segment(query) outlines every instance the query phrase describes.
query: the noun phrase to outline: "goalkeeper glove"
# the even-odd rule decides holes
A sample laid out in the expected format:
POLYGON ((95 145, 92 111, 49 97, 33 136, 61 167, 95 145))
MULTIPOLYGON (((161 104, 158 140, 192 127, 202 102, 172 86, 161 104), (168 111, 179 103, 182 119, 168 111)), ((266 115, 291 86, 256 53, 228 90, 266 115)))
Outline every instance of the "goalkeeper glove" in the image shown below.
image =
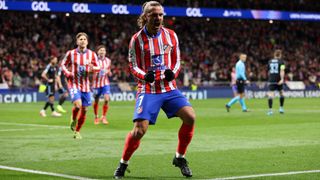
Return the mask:
POLYGON ((150 83, 153 83, 155 79, 154 74, 154 72, 153 71, 149 71, 145 74, 144 79, 144 80, 150 83))
POLYGON ((174 74, 172 70, 170 69, 166 69, 164 73, 166 81, 167 80, 168 81, 172 81, 173 80, 175 75, 174 74))

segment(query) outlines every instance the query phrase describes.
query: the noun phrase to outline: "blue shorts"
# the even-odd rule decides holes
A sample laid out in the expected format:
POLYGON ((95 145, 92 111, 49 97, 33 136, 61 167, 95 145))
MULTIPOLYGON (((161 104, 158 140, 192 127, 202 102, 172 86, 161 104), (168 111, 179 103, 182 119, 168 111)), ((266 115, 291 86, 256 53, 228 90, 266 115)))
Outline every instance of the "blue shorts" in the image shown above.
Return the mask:
POLYGON ((110 91, 110 85, 108 85, 98 88, 94 88, 93 93, 95 98, 97 97, 101 97, 99 96, 103 95, 112 93, 110 91))
POLYGON ((148 120, 151 125, 155 124, 160 108, 165 112, 168 118, 171 118, 177 116, 175 115, 182 107, 187 106, 191 106, 186 97, 182 95, 182 93, 178 90, 174 90, 169 92, 160 94, 145 94, 147 93, 138 94, 136 101, 135 109, 134 114, 133 121, 144 119, 148 120))
POLYGON ((82 92, 77 89, 71 88, 73 89, 69 89, 69 91, 71 98, 72 102, 77 101, 75 100, 81 99, 82 103, 82 106, 90 106, 91 104, 91 92, 82 92))

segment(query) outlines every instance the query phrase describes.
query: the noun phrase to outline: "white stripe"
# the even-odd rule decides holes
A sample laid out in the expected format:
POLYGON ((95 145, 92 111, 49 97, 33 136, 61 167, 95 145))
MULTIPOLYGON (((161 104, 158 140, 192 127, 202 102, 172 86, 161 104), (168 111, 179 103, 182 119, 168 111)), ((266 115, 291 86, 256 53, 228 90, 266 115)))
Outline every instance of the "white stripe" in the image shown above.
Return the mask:
POLYGON ((174 74, 175 73, 180 69, 180 55, 179 42, 178 38, 176 34, 177 33, 174 33, 174 37, 176 41, 176 52, 177 60, 175 61, 177 61, 173 70, 174 74))
MULTIPOLYGON (((39 128, 30 128, 26 129, 22 128, 24 129, 4 129, 0 130, 0 132, 5 132, 20 131, 26 131, 39 130, 39 128)), ((46 128, 47 130, 50 129, 67 129, 68 127, 59 128, 57 127, 54 127, 50 128, 46 128)))
MULTIPOLYGON (((151 38, 148 36, 147 35, 149 47, 150 53, 150 58, 149 56, 150 62, 150 67, 153 67, 154 65, 153 59, 152 56, 155 55, 155 51, 153 42, 153 38, 151 38)), ((151 92, 153 95, 156 91, 155 87, 155 83, 151 83, 150 86, 151 84, 151 92)))
MULTIPOLYGON (((173 47, 173 45, 168 31, 165 31, 165 37, 167 40, 168 44, 172 47, 173 47)), ((171 52, 172 54, 171 50, 170 53, 168 55, 168 65, 167 65, 169 69, 171 66, 171 52)))
MULTIPOLYGON (((163 34, 161 32, 160 35, 158 39, 159 41, 158 40, 159 44, 160 54, 162 55, 161 64, 163 66, 165 66, 165 56, 164 43, 162 39, 163 34)), ((164 83, 164 70, 161 70, 160 79, 161 79, 160 84, 161 91, 162 93, 166 92, 165 86, 164 83)))
POLYGON ((227 180, 244 179, 255 178, 259 177, 263 177, 280 176, 293 175, 297 174, 301 174, 316 173, 320 173, 320 170, 307 170, 305 171, 293 171, 289 172, 275 173, 261 174, 251 175, 237 176, 221 178, 208 179, 211 180, 227 180))
MULTIPOLYGON (((145 55, 143 50, 140 50, 140 55, 141 55, 140 64, 141 62, 141 67, 138 67, 137 62, 135 46, 135 43, 138 43, 134 41, 133 42, 130 50, 133 52, 134 52, 134 54, 131 58, 130 60, 129 58, 129 62, 131 61, 133 68, 133 70, 139 73, 140 74, 145 75, 145 72, 140 68, 145 68, 145 61, 141 59, 145 59, 144 58, 145 55)), ((140 36, 138 36, 138 40, 141 48, 142 46, 143 48, 143 44, 142 37, 140 36)), ((130 53, 129 56, 130 58, 130 53)))
POLYGON ((74 54, 76 50, 75 48, 72 52, 71 50, 71 67, 72 71, 71 69, 73 76, 74 74, 74 78, 71 79, 71 88, 75 89, 77 88, 75 84, 75 79, 77 75, 75 73, 76 69, 75 62, 76 64, 76 60, 74 54))
POLYGON ((48 127, 53 128, 51 127, 60 128, 68 128, 68 126, 64 126, 52 125, 48 125, 32 124, 16 123, 0 122, 0 124, 7 125, 21 126, 25 126, 40 127, 48 127))
MULTIPOLYGON (((144 62, 145 57, 145 53, 143 49, 144 45, 143 39, 142 38, 141 31, 139 32, 140 34, 136 37, 138 37, 139 45, 140 46, 138 51, 140 51, 140 57, 141 55, 140 60, 140 66, 142 67, 139 67, 143 69, 147 68, 145 66, 145 60, 144 62)), ((135 46, 131 48, 135 49, 134 50, 135 54, 135 59, 136 57, 136 55, 135 46)), ((136 63, 137 65, 137 62, 136 63)))
POLYGON ((84 180, 92 180, 91 178, 76 176, 69 175, 56 173, 42 171, 26 169, 13 167, 5 166, 0 165, 0 169, 3 169, 15 171, 31 173, 36 174, 46 175, 50 176, 61 177, 69 179, 84 180))

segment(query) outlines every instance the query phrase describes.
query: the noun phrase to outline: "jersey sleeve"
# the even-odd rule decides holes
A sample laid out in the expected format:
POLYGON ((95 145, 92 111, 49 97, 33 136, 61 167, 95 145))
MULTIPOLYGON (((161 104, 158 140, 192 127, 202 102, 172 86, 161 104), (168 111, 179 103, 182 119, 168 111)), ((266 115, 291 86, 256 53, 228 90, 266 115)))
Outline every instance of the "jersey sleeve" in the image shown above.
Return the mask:
POLYGON ((44 70, 43 73, 47 74, 51 66, 50 65, 49 63, 44 70))
POLYGON ((180 60, 181 62, 180 55, 179 41, 177 36, 176 33, 173 33, 173 37, 172 37, 174 44, 173 49, 171 55, 171 68, 174 74, 175 74, 175 78, 177 78, 180 71, 181 66, 180 65, 180 60))
POLYGON ((133 76, 137 78, 137 79, 144 80, 144 77, 146 73, 138 66, 138 63, 142 61, 141 56, 141 51, 139 45, 136 40, 135 40, 133 36, 132 38, 129 45, 129 56, 128 56, 130 72, 134 75, 133 76))
POLYGON ((62 70, 67 77, 71 75, 71 72, 67 69, 67 65, 68 67, 71 63, 71 53, 69 50, 64 57, 61 63, 61 66, 60 66, 62 70))
POLYGON ((93 71, 95 72, 99 72, 100 70, 100 66, 98 62, 98 58, 96 53, 94 51, 93 53, 92 62, 91 62, 93 66, 93 71))
POLYGON ((107 60, 107 66, 106 64, 107 69, 107 73, 110 73, 111 71, 111 61, 108 57, 107 60))

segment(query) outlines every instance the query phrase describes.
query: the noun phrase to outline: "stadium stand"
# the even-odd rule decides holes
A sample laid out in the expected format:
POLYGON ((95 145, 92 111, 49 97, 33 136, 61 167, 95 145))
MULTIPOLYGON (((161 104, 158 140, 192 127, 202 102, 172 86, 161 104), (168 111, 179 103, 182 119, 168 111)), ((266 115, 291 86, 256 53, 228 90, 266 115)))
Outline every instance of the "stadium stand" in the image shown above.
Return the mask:
MULTIPOLYGON (((242 1, 234 0, 227 0, 229 1, 221 0, 210 1, 198 0, 157 0, 165 6, 193 7, 219 8, 242 9, 249 9, 272 10, 276 10, 299 11, 310 11, 319 12, 320 6, 317 0, 283 0, 279 1, 267 0, 262 1, 246 0, 240 0, 242 1)), ((117 4, 140 5, 148 0, 54 0, 57 2, 71 2, 94 3, 102 3, 117 4)), ((31 0, 14 0, 17 1, 33 1, 31 0)))
MULTIPOLYGON (((230 80, 229 73, 231 68, 237 60, 236 56, 238 52, 246 52, 248 56, 248 76, 251 81, 265 81, 267 77, 267 70, 266 65, 275 47, 284 50, 284 59, 287 65, 286 81, 303 81, 307 86, 317 87, 320 80, 320 38, 319 23, 291 21, 275 21, 271 23, 267 21, 233 20, 194 18, 171 17, 166 19, 165 25, 175 30, 179 37, 183 63, 184 64, 177 82, 181 86, 188 86, 193 83, 202 86, 211 86, 219 82, 226 82, 230 80)), ((62 13, 51 14, 47 13, 9 12, 2 11, 0 18, 2 29, 0 33, 0 66, 1 76, 0 83, 4 82, 10 87, 35 88, 41 83, 40 74, 51 55, 58 56, 60 60, 67 49, 71 49, 74 43, 73 37, 77 32, 84 31, 88 33, 90 38, 90 48, 94 49, 96 45, 103 43, 107 46, 108 55, 112 61, 112 67, 113 75, 110 82, 130 82, 134 81, 128 70, 127 62, 128 44, 132 34, 137 31, 136 16, 123 16, 107 15, 104 19, 97 15, 72 14, 68 16, 62 13)))

